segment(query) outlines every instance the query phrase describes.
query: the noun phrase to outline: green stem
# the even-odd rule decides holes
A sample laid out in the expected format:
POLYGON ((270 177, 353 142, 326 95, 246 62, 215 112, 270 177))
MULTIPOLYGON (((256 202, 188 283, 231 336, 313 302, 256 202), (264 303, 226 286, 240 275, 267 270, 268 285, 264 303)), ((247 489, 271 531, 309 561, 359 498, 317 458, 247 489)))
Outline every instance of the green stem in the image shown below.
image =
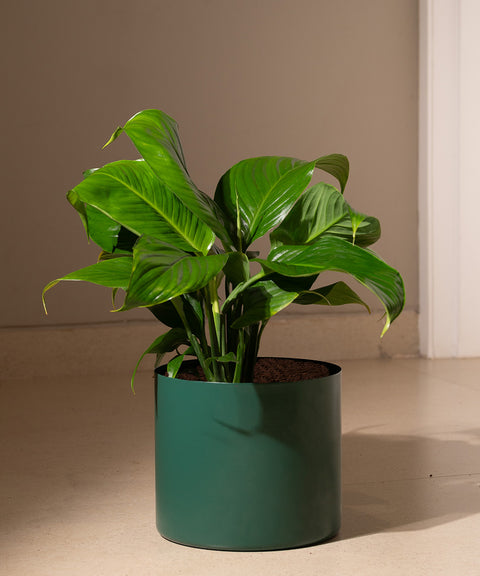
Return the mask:
POLYGON ((194 335, 184 312, 183 303, 181 297, 172 298, 172 302, 175 308, 181 319, 186 331, 189 340, 203 370, 207 380, 212 380, 212 375, 207 365, 203 352, 195 335, 194 335))
POLYGON ((219 346, 220 328, 220 318, 218 300, 216 289, 216 279, 212 279, 205 291, 206 303, 205 309, 209 328, 211 349, 211 359, 214 376, 216 381, 224 381, 225 379, 224 369, 215 359, 221 355, 219 346))
POLYGON ((238 343, 236 351, 236 356, 237 360, 233 380, 234 383, 238 383, 242 381, 242 377, 244 356, 245 348, 244 333, 244 329, 240 329, 239 332, 238 343))

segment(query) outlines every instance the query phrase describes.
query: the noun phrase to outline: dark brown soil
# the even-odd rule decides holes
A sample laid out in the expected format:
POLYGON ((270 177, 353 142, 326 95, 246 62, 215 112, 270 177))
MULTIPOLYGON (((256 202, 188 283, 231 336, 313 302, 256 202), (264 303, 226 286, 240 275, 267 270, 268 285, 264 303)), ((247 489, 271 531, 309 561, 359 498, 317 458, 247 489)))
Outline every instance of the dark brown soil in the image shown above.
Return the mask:
MULTIPOLYGON (((330 372, 327 366, 319 362, 305 360, 282 358, 258 358, 254 372, 254 383, 292 382, 311 379, 328 376, 330 372)), ((205 381, 203 370, 197 365, 190 370, 179 373, 176 377, 180 379, 205 381)))

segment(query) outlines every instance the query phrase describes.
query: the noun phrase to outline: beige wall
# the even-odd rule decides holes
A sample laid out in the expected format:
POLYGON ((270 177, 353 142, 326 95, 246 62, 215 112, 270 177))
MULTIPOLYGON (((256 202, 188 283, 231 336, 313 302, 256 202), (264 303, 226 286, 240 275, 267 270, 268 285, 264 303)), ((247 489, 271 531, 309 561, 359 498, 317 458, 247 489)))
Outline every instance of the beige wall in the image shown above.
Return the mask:
MULTIPOLYGON (((0 327, 62 325, 127 319, 109 312, 110 294, 104 289, 80 284, 59 285, 48 295, 49 317, 44 317, 39 293, 47 281, 95 261, 96 247, 87 246, 81 224, 64 198, 66 191, 80 180, 82 170, 122 157, 136 156, 125 137, 103 152, 101 147, 113 130, 141 108, 158 107, 177 119, 190 171, 199 186, 211 191, 222 172, 239 159, 253 155, 282 154, 308 159, 332 152, 344 152, 351 160, 351 179, 345 195, 354 206, 381 219, 384 234, 377 251, 404 274, 407 291, 407 308, 414 312, 418 306, 417 279, 417 0, 87 0, 18 0, 4 5, 1 55, 5 60, 2 94, 2 221, 3 235, 0 327)), ((128 318, 145 318, 142 312, 132 312, 128 318)))

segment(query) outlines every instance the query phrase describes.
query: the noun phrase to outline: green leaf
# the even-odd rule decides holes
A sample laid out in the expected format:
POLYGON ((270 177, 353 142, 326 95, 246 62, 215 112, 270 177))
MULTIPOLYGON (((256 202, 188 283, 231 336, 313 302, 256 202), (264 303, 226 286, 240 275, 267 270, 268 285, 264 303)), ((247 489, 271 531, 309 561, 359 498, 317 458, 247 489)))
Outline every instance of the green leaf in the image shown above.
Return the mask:
POLYGON ((113 254, 119 252, 132 252, 134 245, 138 238, 138 236, 126 228, 122 226, 92 206, 85 205, 86 216, 88 223, 88 233, 91 239, 105 251, 113 254))
POLYGON ((183 362, 184 358, 187 353, 187 351, 174 357, 167 365, 167 376, 171 378, 175 378, 183 362))
POLYGON ((279 227, 270 234, 272 245, 287 244, 309 244, 331 227, 341 220, 348 212, 348 206, 342 195, 335 187, 322 182, 311 187, 300 197, 279 227))
POLYGON ((267 320, 296 300, 299 294, 309 289, 315 280, 316 276, 304 278, 289 278, 275 273, 266 279, 261 279, 242 293, 242 301, 245 313, 233 322, 233 328, 241 328, 253 324, 267 320))
POLYGON ((141 355, 135 367, 131 380, 131 387, 134 392, 134 379, 139 366, 143 359, 148 354, 157 354, 156 365, 159 365, 165 353, 171 352, 183 344, 188 344, 188 339, 185 330, 180 328, 174 328, 158 337, 154 341, 141 355))
POLYGON ((206 362, 207 366, 210 366, 214 360, 218 362, 225 363, 234 363, 238 360, 236 360, 236 356, 234 352, 228 352, 227 354, 216 357, 210 357, 206 359, 206 362))
MULTIPOLYGON (((168 300, 168 301, 149 307, 150 312, 161 322, 167 326, 183 328, 183 323, 172 301, 168 300)), ((193 296, 190 299, 190 295, 185 295, 183 306, 183 310, 193 334, 199 336, 203 333, 204 317, 201 308, 201 304, 192 306, 192 302, 197 302, 193 296), (200 310, 199 312, 198 306, 200 306, 200 310)))
POLYGON ((226 216, 226 220, 229 224, 229 235, 236 240, 235 244, 238 250, 244 251, 254 240, 262 236, 281 221, 308 184, 315 168, 315 162, 304 162, 293 158, 281 157, 260 157, 241 161, 228 170, 219 181, 215 194, 215 201, 222 209, 226 216))
POLYGON ((132 257, 121 257, 102 261, 90 266, 80 269, 65 276, 57 279, 47 284, 42 293, 42 300, 46 312, 45 301, 45 293, 51 288, 61 281, 84 281, 111 288, 117 288, 127 289, 132 269, 132 257))
POLYGON ((327 270, 342 272, 352 275, 355 279, 368 288, 381 300, 386 312, 386 321, 382 334, 383 335, 393 321, 400 313, 404 306, 405 294, 403 282, 399 273, 388 265, 372 252, 351 244, 347 241, 332 237, 322 238, 312 245, 304 246, 282 246, 273 249, 267 260, 258 260, 264 269, 288 276, 309 276, 327 270))
POLYGON ((222 313, 226 312, 230 307, 239 297, 239 296, 251 286, 258 282, 260 279, 264 279, 271 274, 262 270, 259 273, 251 277, 247 280, 238 284, 225 300, 221 308, 222 313))
MULTIPOLYGON (((152 170, 163 183, 165 187, 181 201, 192 212, 224 241, 228 241, 222 224, 223 218, 215 203, 204 193, 197 188, 187 171, 186 164, 178 133, 178 127, 176 122, 166 114, 158 110, 151 109, 142 111, 133 116, 122 129, 117 129, 108 143, 114 140, 122 131, 126 133, 152 170)), ((210 245, 214 240, 213 232, 210 237, 210 245)))
POLYGON ((356 244, 355 243, 356 235, 359 228, 361 224, 365 221, 367 217, 365 214, 355 211, 353 208, 349 207, 349 213, 352 226, 352 230, 353 236, 352 243, 356 244))
POLYGON ((228 282, 232 283, 235 286, 249 279, 250 273, 249 259, 243 252, 230 252, 227 262, 224 269, 225 276, 228 282))
POLYGON ((341 281, 316 289, 300 292, 299 296, 294 301, 295 304, 308 305, 312 304, 319 305, 337 306, 347 304, 359 304, 365 307, 370 313, 370 307, 345 283, 341 281))
MULTIPOLYGON (((87 204, 81 200, 75 190, 70 190, 67 194, 67 200, 78 212, 87 234, 87 238, 91 239, 107 253, 113 253, 119 250, 132 252, 133 247, 138 237, 102 212, 96 208, 87 204)), ((87 176, 99 170, 95 169, 84 172, 87 176)))
POLYGON ((281 244, 297 245, 313 243, 321 236, 334 236, 342 238, 362 247, 368 246, 376 242, 380 237, 380 224, 376 218, 367 216, 354 210, 344 199, 342 194, 332 186, 324 183, 319 183, 306 191, 298 200, 283 222, 270 235, 272 246, 275 247, 281 244))
POLYGON ((341 154, 333 154, 324 156, 316 160, 316 167, 334 176, 340 182, 342 194, 344 190, 349 176, 349 162, 347 157, 341 154))
POLYGON ((221 356, 215 358, 216 361, 224 363, 232 362, 236 362, 237 361, 236 356, 234 352, 228 352, 228 353, 221 356))
POLYGON ((215 201, 222 209, 225 215, 230 237, 235 239, 236 249, 244 251, 250 244, 276 226, 283 220, 310 181, 315 167, 320 168, 338 178, 343 190, 348 178, 348 161, 345 156, 334 154, 309 162, 293 158, 269 156, 244 160, 235 165, 223 175, 218 184, 215 194, 215 201))
POLYGON ((133 270, 124 305, 122 310, 138 307, 151 307, 181 295, 189 293, 204 287, 209 281, 221 271, 228 258, 227 254, 200 256, 194 256, 158 240, 150 237, 142 237, 135 246, 133 270))
POLYGON ((324 232, 323 237, 334 237, 341 238, 362 247, 367 247, 377 242, 381 235, 381 230, 379 221, 375 217, 367 216, 362 219, 360 213, 354 213, 358 215, 355 224, 356 228, 354 231, 354 224, 351 215, 353 210, 349 206, 349 214, 345 215, 341 220, 324 232))
MULTIPOLYGON (((207 253, 213 241, 214 233, 187 208, 162 183, 143 160, 124 160, 109 164, 97 170, 75 187, 73 191, 77 198, 100 211, 110 219, 120 224, 138 236, 143 235, 150 235, 186 250, 207 253)), ((97 228, 104 226, 105 221, 101 221, 98 227, 88 226, 91 236, 97 228)))

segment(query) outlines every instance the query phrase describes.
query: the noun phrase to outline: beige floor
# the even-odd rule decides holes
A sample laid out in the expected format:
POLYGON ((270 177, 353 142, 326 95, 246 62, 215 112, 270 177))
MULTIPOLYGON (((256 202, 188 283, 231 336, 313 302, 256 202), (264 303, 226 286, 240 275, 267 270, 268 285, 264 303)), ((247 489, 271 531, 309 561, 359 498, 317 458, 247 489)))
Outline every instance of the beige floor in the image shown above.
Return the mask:
POLYGON ((480 576, 480 359, 456 361, 411 360, 343 361, 343 527, 337 539, 318 546, 280 552, 248 553, 215 552, 184 547, 162 540, 154 527, 152 404, 152 380, 148 373, 139 374, 136 398, 130 395, 127 376, 46 380, 32 378, 7 380, 0 383, 1 488, 0 493, 0 574, 7 576, 106 575, 125 576, 282 575, 389 576, 444 575, 480 576))

